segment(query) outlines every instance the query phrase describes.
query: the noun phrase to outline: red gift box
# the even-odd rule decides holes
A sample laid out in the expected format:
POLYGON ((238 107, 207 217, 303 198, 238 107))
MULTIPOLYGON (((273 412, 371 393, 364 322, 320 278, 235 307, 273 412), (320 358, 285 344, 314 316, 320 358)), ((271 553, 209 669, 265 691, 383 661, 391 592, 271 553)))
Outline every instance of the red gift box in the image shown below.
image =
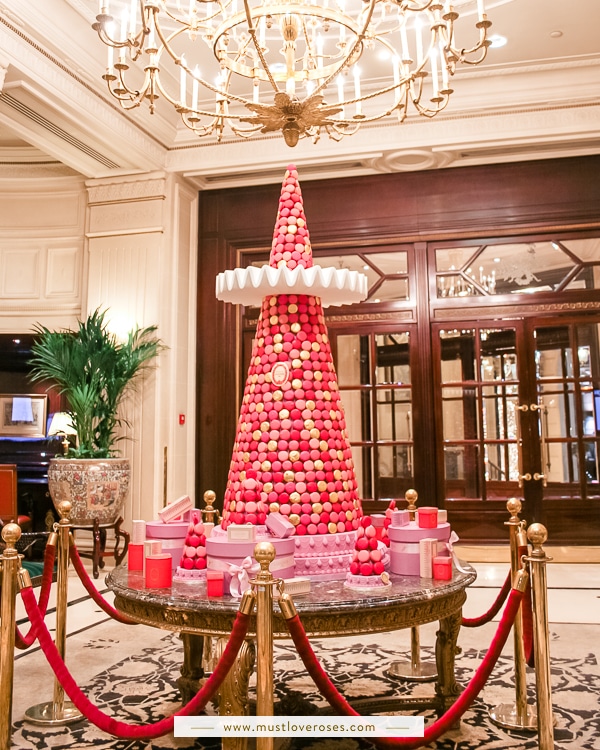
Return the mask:
POLYGON ((170 588, 172 584, 172 559, 170 554, 164 553, 165 554, 147 555, 145 562, 146 567, 145 578, 145 582, 146 588, 170 588))
POLYGON ((436 528, 438 524, 438 509, 435 507, 424 507, 426 506, 417 509, 417 516, 418 526, 421 528, 436 528))
POLYGON ((452 558, 447 556, 437 556, 433 558, 433 578, 439 580, 452 580, 452 558))

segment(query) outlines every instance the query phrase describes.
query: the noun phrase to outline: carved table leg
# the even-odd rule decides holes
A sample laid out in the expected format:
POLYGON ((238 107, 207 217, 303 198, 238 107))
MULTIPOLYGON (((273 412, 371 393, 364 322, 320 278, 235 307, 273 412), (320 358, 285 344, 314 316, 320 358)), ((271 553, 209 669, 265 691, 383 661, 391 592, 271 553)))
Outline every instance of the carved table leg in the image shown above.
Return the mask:
POLYGON ((436 661, 438 677, 435 687, 436 696, 439 704, 438 710, 440 714, 445 712, 454 702, 462 690, 455 677, 455 657, 461 650, 456 646, 462 620, 462 610, 460 610, 439 621, 439 629, 436 635, 436 661))
POLYGON ((120 565, 124 559, 128 549, 130 538, 130 534, 126 531, 121 529, 121 525, 123 522, 123 518, 119 517, 116 522, 114 527, 115 537, 114 555, 115 559, 115 565, 120 565), (123 538, 123 550, 119 552, 120 542, 123 538))
MULTIPOLYGON (((255 643, 253 639, 246 639, 242 645, 237 658, 228 675, 222 684, 219 694, 219 716, 244 716, 249 715, 248 686, 255 659, 255 643)), ((248 743, 246 737, 222 737, 222 750, 246 750, 248 743)), ((217 643, 217 651, 216 658, 219 659, 227 644, 228 639, 220 638, 217 643)))
POLYGON ((201 686, 204 673, 201 665, 203 656, 204 636, 182 632, 180 638, 183 644, 183 663, 180 670, 180 677, 176 680, 184 706, 197 693, 201 686))

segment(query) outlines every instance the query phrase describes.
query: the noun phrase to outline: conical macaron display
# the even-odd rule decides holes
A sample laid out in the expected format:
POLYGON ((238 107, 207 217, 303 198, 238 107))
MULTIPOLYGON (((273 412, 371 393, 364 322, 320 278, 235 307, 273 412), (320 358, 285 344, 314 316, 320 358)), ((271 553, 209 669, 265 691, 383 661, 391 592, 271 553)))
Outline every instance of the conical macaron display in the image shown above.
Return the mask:
MULTIPOLYGON (((294 524, 296 535, 325 535, 354 531, 358 528, 362 514, 349 441, 320 297, 310 294, 310 287, 282 293, 269 293, 263 297, 243 398, 224 500, 223 528, 230 524, 263 524, 268 512, 280 512, 294 524)), ((273 268, 284 270, 313 267, 311 245, 296 169, 290 166, 283 181, 269 264, 273 268)))

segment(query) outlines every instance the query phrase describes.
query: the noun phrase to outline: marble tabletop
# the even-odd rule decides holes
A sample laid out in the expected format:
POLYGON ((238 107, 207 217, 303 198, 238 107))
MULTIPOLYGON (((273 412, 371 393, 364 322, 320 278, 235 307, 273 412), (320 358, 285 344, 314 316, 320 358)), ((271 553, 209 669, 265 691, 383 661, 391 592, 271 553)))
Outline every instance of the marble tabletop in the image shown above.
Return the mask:
MULTIPOLYGON (((460 607, 464 600, 465 590, 476 578, 476 571, 466 563, 461 563, 464 572, 454 569, 452 579, 448 581, 428 579, 418 577, 390 575, 391 586, 366 592, 345 587, 343 579, 323 581, 312 579, 310 593, 292 596, 302 620, 308 623, 307 630, 328 631, 337 617, 335 631, 346 630, 343 619, 351 618, 351 630, 361 629, 360 622, 364 618, 365 627, 373 627, 373 617, 382 624, 377 630, 385 629, 392 621, 398 623, 394 629, 434 620, 444 616, 446 612, 460 607), (406 614, 406 622, 403 621, 402 613, 406 614)), ((115 594, 117 608, 139 621, 170 629, 213 630, 213 626, 227 628, 223 623, 231 623, 239 606, 239 600, 228 596, 217 598, 207 597, 205 581, 191 582, 174 579, 172 588, 154 589, 146 587, 143 573, 118 566, 106 576, 106 584, 115 594)))

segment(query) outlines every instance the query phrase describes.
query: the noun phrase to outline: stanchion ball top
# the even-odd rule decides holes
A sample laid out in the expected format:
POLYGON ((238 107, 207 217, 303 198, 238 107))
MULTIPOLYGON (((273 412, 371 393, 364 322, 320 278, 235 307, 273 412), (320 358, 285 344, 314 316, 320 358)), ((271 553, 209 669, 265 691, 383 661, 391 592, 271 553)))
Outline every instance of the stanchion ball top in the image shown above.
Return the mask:
POLYGON ((72 503, 68 500, 62 500, 55 506, 61 518, 70 518, 72 507, 72 503))
POLYGON ((534 547, 541 547, 546 541, 548 537, 548 533, 546 527, 539 523, 533 523, 528 527, 527 531, 527 535, 528 539, 534 547))
POLYGON ((409 503, 414 504, 418 498, 418 494, 416 490, 412 489, 410 489, 405 492, 405 498, 409 503))
POLYGON ((274 545, 270 542, 258 542, 254 549, 254 557, 263 569, 271 563, 276 558, 276 551, 274 545))
POLYGON ((208 491, 205 491, 203 496, 204 502, 208 505, 212 505, 215 500, 216 500, 216 496, 215 492, 211 490, 206 490, 208 491))
POLYGON ((510 498, 507 502, 506 506, 509 513, 514 516, 520 513, 522 508, 522 503, 520 499, 516 498, 510 498))
POLYGON ((11 522, 6 524, 2 527, 1 535, 3 540, 7 545, 11 545, 13 546, 17 543, 21 536, 21 529, 19 525, 15 523, 11 522))

